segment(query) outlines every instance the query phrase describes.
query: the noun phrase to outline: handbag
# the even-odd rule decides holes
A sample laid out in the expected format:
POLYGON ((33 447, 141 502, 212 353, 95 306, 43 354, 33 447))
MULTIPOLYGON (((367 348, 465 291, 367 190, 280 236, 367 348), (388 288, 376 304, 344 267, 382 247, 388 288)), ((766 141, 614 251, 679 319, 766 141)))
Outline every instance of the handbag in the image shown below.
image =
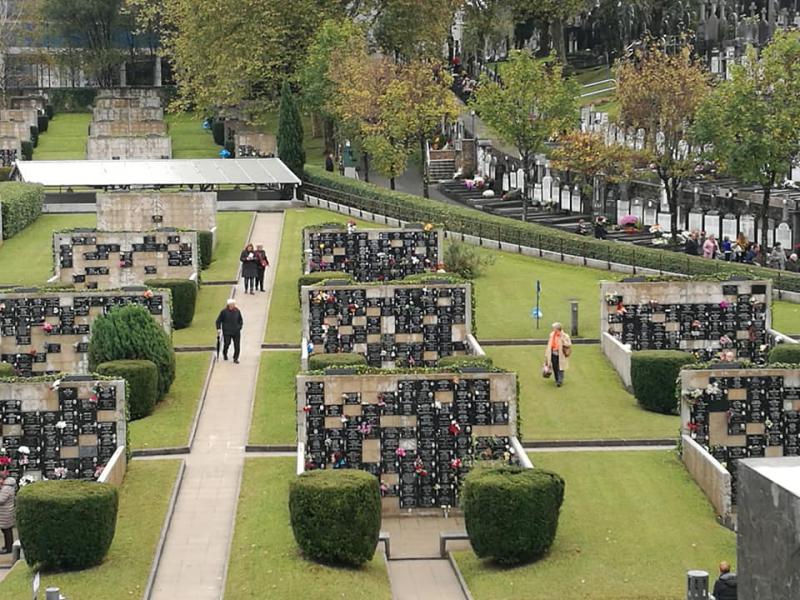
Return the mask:
POLYGON ((569 346, 562 346, 562 350, 564 357, 570 357, 571 353, 571 345, 569 346))
POLYGON ((543 379, 544 378, 549 378, 552 374, 552 368, 546 363, 544 363, 542 367, 542 371, 541 371, 543 379))

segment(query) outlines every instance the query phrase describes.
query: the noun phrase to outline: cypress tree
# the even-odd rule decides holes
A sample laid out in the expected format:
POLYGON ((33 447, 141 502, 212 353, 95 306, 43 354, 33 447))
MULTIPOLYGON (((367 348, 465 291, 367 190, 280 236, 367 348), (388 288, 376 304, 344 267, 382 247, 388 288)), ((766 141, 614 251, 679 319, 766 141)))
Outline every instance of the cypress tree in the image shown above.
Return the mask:
POLYGON ((303 129, 301 116, 289 85, 286 81, 282 89, 280 102, 277 141, 278 156, 298 177, 302 177, 303 168, 306 158, 303 146, 303 129))

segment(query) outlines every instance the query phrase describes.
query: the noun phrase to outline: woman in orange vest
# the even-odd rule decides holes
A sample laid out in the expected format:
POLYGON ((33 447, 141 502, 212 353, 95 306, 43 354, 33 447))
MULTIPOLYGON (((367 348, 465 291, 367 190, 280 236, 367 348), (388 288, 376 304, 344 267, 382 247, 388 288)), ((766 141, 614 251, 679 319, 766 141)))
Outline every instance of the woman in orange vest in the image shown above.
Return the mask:
POLYGON ((552 324, 552 330, 549 336, 548 343, 545 350, 545 363, 552 371, 557 386, 559 387, 563 384, 564 376, 564 371, 568 368, 569 358, 571 351, 572 342, 570 336, 562 330, 562 324, 557 322, 552 324))

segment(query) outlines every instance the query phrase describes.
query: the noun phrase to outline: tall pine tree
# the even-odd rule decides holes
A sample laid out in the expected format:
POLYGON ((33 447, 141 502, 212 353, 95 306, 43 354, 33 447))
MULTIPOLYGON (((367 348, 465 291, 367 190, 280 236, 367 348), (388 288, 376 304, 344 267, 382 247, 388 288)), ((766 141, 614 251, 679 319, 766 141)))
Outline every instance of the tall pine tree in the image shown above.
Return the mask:
POLYGON ((303 146, 303 129, 301 116, 289 84, 285 82, 282 89, 280 102, 277 141, 278 156, 298 177, 302 177, 304 164, 306 158, 303 146))

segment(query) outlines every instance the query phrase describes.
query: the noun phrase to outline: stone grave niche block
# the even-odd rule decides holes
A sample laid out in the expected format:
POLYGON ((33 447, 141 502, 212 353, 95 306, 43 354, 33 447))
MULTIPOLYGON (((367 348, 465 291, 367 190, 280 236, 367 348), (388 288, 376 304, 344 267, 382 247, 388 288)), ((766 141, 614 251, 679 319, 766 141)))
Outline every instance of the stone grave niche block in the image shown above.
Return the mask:
POLYGON ((54 232, 53 239, 55 274, 51 281, 67 284, 72 284, 81 289, 110 289, 133 285, 142 285, 146 280, 171 278, 196 280, 199 271, 197 237, 197 232, 160 229, 144 232, 107 232, 90 229, 65 232, 54 232))
POLYGON ((97 229, 103 231, 147 231, 157 228, 169 227, 200 231, 212 231, 217 225, 217 192, 182 192, 132 191, 116 193, 98 193, 96 198, 97 216, 97 229))
POLYGON ((304 286, 301 291, 304 338, 314 344, 313 354, 348 352, 364 355, 371 366, 388 368, 418 366, 435 366, 440 357, 468 354, 470 346, 467 338, 472 332, 472 289, 470 283, 448 284, 429 283, 413 285, 344 285, 304 286))
POLYGON ((0 138, 5 137, 17 138, 22 141, 29 141, 31 138, 31 132, 30 127, 27 123, 15 121, 4 121, 0 120, 0 138))
POLYGON ((47 102, 45 98, 41 96, 18 96, 9 98, 9 104, 12 109, 33 109, 39 111, 44 111, 47 104, 47 102))
POLYGON ((381 480, 384 513, 410 509, 435 509, 458 506, 461 481, 476 460, 513 460, 517 432, 516 373, 439 373, 297 376, 297 399, 298 437, 305 445, 305 470, 324 468, 349 468, 367 470, 381 480))
POLYGON ((138 107, 95 107, 93 110, 93 121, 148 121, 152 120, 159 121, 164 121, 164 112, 163 108, 157 107, 142 108, 138 107))
POLYGON ((107 380, 86 376, 80 377, 66 376, 58 381, 54 376, 47 382, 0 379, 0 419, 2 423, 2 446, 11 462, 3 467, 11 476, 34 481, 42 479, 96 479, 118 448, 125 446, 126 430, 125 382, 121 380, 107 380))
POLYGON ((245 131, 240 133, 236 132, 234 144, 237 157, 268 157, 277 155, 277 143, 275 135, 266 133, 245 131))
POLYGON ((87 160, 150 160, 169 159, 172 155, 171 137, 167 135, 149 134, 144 135, 94 136, 89 137, 87 143, 87 160))
POLYGON ((772 283, 768 280, 726 281, 699 281, 678 280, 663 282, 601 282, 601 330, 629 347, 632 351, 670 349, 699 352, 712 359, 722 348, 733 351, 735 357, 756 360, 764 360, 772 344, 771 327, 772 283))
POLYGON ((167 135, 167 125, 165 121, 153 120, 131 121, 95 121, 90 124, 90 136, 98 137, 109 136, 134 136, 157 135, 167 135))
POLYGON ((94 320, 115 307, 131 304, 143 305, 167 333, 171 333, 171 313, 169 292, 165 290, 146 290, 136 291, 110 290, 105 291, 47 290, 15 291, 0 291, 0 361, 11 364, 20 376, 33 376, 60 373, 88 373, 88 345, 94 320))
POLYGON ((35 109, 7 109, 3 110, 0 110, 0 121, 7 121, 23 123, 30 127, 33 126, 38 126, 38 111, 35 109))
POLYGON ((685 370, 681 372, 681 411, 682 433, 689 436, 731 473, 731 504, 736 504, 738 483, 737 476, 738 460, 746 458, 777 458, 787 456, 800 457, 800 370, 770 368, 726 369, 722 366, 712 370, 685 370))
POLYGON ((315 229, 309 228, 304 231, 305 273, 324 271, 343 271, 352 275, 356 281, 363 282, 398 280, 413 274, 434 271, 442 261, 443 239, 443 230, 403 229, 380 229, 358 230, 350 232, 343 229, 315 229))

